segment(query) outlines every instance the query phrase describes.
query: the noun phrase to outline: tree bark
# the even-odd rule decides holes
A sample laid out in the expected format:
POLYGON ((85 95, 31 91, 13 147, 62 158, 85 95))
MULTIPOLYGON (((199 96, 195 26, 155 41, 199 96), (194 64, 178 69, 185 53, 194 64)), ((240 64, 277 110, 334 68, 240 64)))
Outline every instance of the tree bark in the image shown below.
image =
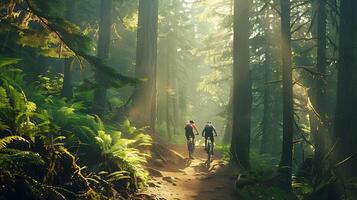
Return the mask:
POLYGON ((316 129, 314 131, 315 149, 314 160, 314 164, 315 174, 320 174, 322 169, 322 163, 325 150, 324 148, 325 144, 325 140, 328 138, 325 124, 327 124, 326 117, 325 100, 326 102, 326 85, 325 81, 326 67, 326 25, 327 21, 326 12, 326 1, 318 1, 317 4, 316 16, 317 18, 317 61, 316 66, 317 72, 321 75, 315 76, 314 85, 312 104, 313 104, 315 109, 319 116, 319 121, 315 122, 316 129))
POLYGON ((73 98, 73 88, 72 71, 72 63, 73 59, 71 58, 66 58, 64 61, 64 74, 63 81, 62 92, 62 96, 68 99, 69 100, 73 98))
POLYGON ((146 82, 136 87, 132 107, 130 114, 137 124, 142 125, 150 125, 153 130, 155 129, 156 117, 155 110, 156 112, 156 77, 157 53, 158 11, 158 0, 139 0, 139 14, 137 36, 137 38, 136 71, 135 69, 136 77, 146 79, 146 82))
MULTIPOLYGON (((109 49, 111 33, 112 14, 112 0, 101 0, 99 28, 99 34, 98 43, 97 56, 107 62, 109 55, 109 49)), ((106 88, 98 88, 94 90, 93 109, 93 113, 99 115, 97 116, 103 117, 107 106, 107 92, 106 88)), ((105 80, 104 74, 97 69, 95 72, 95 81, 99 84, 105 80)))
POLYGON ((230 91, 230 96, 228 104, 225 109, 227 114, 226 121, 225 120, 224 135, 223 142, 227 144, 231 142, 232 136, 232 112, 233 96, 232 85, 230 91))
MULTIPOLYGON (((62 92, 62 96, 67 98, 68 99, 72 99, 73 97, 73 87, 72 68, 73 58, 65 58, 64 61, 64 69, 63 76, 64 74, 63 81, 62 92)), ((67 0, 65 3, 66 7, 66 18, 71 21, 74 21, 76 10, 76 3, 72 1, 67 0)))
MULTIPOLYGON (((272 79, 272 73, 271 56, 269 50, 269 46, 270 45, 266 45, 265 61, 264 72, 264 83, 265 81, 264 90, 264 107, 262 125, 262 134, 261 147, 260 152, 263 153, 273 154, 272 148, 276 148, 277 147, 273 147, 273 143, 274 129, 274 121, 273 123, 274 117, 273 102, 274 100, 272 94, 272 85, 267 83, 273 80, 272 79)), ((268 40, 267 43, 268 44, 268 40)))
POLYGON ((340 11, 339 49, 338 83, 337 84, 337 95, 335 119, 335 126, 334 133, 337 143, 337 157, 336 162, 343 160, 350 156, 354 156, 342 166, 340 168, 342 174, 349 177, 352 176, 357 176, 356 166, 357 168, 357 159, 356 155, 357 149, 357 133, 356 135, 357 126, 357 65, 355 53, 356 37, 356 32, 354 29, 357 24, 357 13, 356 15, 357 3, 355 0, 341 0, 340 11))
POLYGON ((250 146, 251 116, 252 97, 251 82, 251 74, 249 66, 249 21, 250 1, 242 0, 234 0, 234 33, 233 56, 234 65, 233 66, 233 106, 232 129, 232 133, 231 150, 233 161, 238 163, 242 167, 248 169, 250 168, 249 155, 250 146))
POLYGON ((291 190, 292 161, 293 143, 293 126, 294 122, 293 107, 293 96, 292 73, 292 61, 291 42, 290 13, 291 5, 290 0, 281 0, 281 28, 282 48, 281 46, 282 54, 282 61, 283 83, 283 140, 281 160, 280 159, 279 170, 281 179, 281 187, 291 190))

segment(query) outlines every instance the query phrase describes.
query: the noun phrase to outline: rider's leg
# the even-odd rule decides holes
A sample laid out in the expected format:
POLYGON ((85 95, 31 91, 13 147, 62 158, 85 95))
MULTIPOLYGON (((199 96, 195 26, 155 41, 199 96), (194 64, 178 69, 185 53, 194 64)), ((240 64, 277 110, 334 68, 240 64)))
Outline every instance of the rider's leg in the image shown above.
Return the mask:
POLYGON ((214 146, 214 138, 212 134, 212 137, 210 137, 212 145, 212 155, 214 155, 214 150, 213 152, 214 146))
POLYGON ((207 137, 205 137, 205 150, 207 150, 207 137))
POLYGON ((192 139, 193 145, 193 149, 195 149, 195 137, 193 135, 192 139))

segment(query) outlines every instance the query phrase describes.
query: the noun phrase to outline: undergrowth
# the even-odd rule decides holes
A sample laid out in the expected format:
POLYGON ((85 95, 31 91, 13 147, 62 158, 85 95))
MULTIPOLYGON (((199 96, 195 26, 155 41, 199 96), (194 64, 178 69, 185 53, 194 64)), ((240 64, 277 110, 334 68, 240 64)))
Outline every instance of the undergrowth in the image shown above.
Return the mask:
POLYGON ((144 153, 147 147, 151 145, 151 138, 145 129, 137 129, 131 125, 129 121, 124 121, 120 125, 102 121, 98 116, 87 114, 88 112, 80 101, 73 100, 69 101, 60 97, 60 84, 45 76, 40 77, 39 82, 28 84, 23 78, 22 72, 15 67, 19 59, 7 58, 0 63, 0 193, 0 199, 94 199, 125 198, 142 187, 145 183, 148 177, 147 173, 143 166, 148 155, 144 153))

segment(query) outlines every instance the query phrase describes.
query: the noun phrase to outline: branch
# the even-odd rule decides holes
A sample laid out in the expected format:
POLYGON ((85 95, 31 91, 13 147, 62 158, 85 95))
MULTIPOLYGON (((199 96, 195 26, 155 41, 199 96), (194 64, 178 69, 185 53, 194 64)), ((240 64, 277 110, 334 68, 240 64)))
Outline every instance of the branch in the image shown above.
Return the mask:
POLYGON ((295 119, 294 120, 294 124, 296 127, 301 136, 301 137, 306 143, 310 145, 314 148, 315 148, 315 145, 308 140, 304 135, 302 130, 301 129, 298 125, 295 119))
POLYGON ((356 154, 357 153, 354 153, 352 154, 343 160, 334 165, 334 168, 336 168, 344 164, 352 159, 356 154))
MULTIPOLYGON (((141 83, 142 81, 138 79, 122 75, 112 68, 107 66, 102 59, 98 58, 98 57, 87 54, 81 50, 75 48, 64 38, 62 34, 67 34, 71 36, 68 32, 61 27, 56 24, 52 25, 53 24, 49 23, 47 18, 45 17, 39 12, 34 8, 32 6, 29 0, 25 0, 26 3, 29 9, 40 21, 47 29, 57 35, 60 40, 73 52, 78 60, 80 60, 79 57, 83 57, 86 60, 92 64, 103 73, 108 76, 112 78, 117 79, 123 83, 126 84, 128 83, 135 84, 141 83), (55 28, 59 28, 62 29, 63 33, 61 33, 55 28)), ((86 39, 83 35, 79 34, 80 37, 81 35, 81 39, 86 39)), ((108 83, 111 81, 107 79, 108 83)), ((80 38, 75 38, 78 39, 80 38)))
POLYGON ((321 77, 325 77, 328 75, 326 74, 325 74, 315 71, 314 67, 313 70, 310 66, 310 68, 306 66, 297 66, 299 67, 294 67, 293 70, 297 69, 301 69, 306 71, 313 75, 316 75, 321 77))

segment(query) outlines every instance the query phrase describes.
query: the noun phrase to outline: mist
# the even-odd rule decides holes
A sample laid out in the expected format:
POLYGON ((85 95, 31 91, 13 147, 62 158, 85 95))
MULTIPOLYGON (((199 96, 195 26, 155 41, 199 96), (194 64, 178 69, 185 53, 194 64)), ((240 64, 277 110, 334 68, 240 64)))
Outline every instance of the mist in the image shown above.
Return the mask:
POLYGON ((357 4, 355 0, 137 0, 0 0, 0 199, 183 199, 299 199, 303 200, 326 199, 356 199, 357 136, 356 47, 357 4))

